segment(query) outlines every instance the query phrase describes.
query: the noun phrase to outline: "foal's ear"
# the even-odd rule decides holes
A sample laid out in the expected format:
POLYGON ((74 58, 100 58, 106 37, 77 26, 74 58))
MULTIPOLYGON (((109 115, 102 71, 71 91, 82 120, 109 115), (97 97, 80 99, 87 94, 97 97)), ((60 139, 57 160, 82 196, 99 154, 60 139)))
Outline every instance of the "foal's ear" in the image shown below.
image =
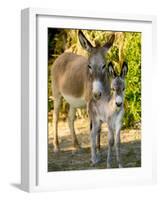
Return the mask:
POLYGON ((113 45, 115 38, 115 34, 111 34, 107 43, 104 44, 103 48, 105 52, 109 50, 109 48, 113 45))
POLYGON ((114 67, 111 61, 108 65, 108 71, 110 76, 114 78, 116 77, 116 73, 114 69, 114 67))
POLYGON ((120 76, 123 78, 125 77, 128 71, 128 66, 126 62, 123 62, 123 63, 120 76))
POLYGON ((82 47, 89 52, 91 52, 93 47, 92 45, 87 39, 81 30, 79 30, 78 35, 79 40, 82 47))

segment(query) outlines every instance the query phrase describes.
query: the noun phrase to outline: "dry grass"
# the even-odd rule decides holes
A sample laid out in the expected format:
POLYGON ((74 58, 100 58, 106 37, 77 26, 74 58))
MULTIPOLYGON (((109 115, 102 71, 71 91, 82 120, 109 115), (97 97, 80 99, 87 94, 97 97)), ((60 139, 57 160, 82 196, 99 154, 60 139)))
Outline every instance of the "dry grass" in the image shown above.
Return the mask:
MULTIPOLYGON (((105 124, 102 125, 101 136, 101 162, 96 165, 97 166, 92 166, 90 160, 90 150, 89 129, 88 120, 82 119, 77 119, 75 122, 75 128, 77 137, 79 142, 81 146, 81 150, 77 151, 73 149, 71 137, 68 126, 67 122, 60 121, 58 127, 59 139, 61 151, 57 154, 53 153, 52 141, 53 137, 52 132, 52 124, 53 123, 49 122, 48 127, 48 171, 57 171, 74 170, 97 169, 101 169, 106 168, 106 162, 108 146, 107 145, 108 137, 107 139, 108 132, 105 124)), ((124 167, 141 167, 141 130, 135 130, 127 129, 121 131, 121 153, 124 167)), ((113 153, 113 168, 117 167, 115 159, 115 150, 113 153)))

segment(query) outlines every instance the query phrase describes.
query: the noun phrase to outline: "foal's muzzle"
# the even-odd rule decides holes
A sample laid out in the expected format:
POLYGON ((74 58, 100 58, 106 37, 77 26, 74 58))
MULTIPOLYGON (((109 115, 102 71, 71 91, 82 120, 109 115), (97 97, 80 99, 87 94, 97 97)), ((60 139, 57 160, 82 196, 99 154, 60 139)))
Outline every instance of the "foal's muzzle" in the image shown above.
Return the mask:
POLYGON ((122 104, 122 102, 118 102, 120 103, 116 102, 117 107, 120 107, 122 104))
POLYGON ((97 92, 93 93, 93 96, 95 100, 99 100, 101 98, 102 94, 101 92, 97 92))
POLYGON ((116 106, 119 107, 122 105, 123 101, 122 97, 118 95, 117 97, 116 95, 116 101, 115 99, 116 103, 116 106))

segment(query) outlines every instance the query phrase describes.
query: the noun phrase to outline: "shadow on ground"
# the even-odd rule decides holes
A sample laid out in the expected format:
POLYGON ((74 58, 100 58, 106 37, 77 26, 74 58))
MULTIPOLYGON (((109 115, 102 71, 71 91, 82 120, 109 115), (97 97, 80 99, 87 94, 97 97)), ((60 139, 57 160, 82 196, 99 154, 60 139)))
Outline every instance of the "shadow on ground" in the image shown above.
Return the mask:
MULTIPOLYGON (((81 141, 83 145, 80 151, 74 151, 72 148, 68 148, 72 146, 72 145, 70 136, 65 136, 61 137, 60 142, 60 146, 61 150, 58 154, 54 154, 53 151, 53 147, 51 142, 51 138, 50 138, 48 146, 48 170, 49 172, 56 171, 77 170, 94 169, 102 169, 106 168, 107 154, 108 147, 105 143, 107 142, 101 142, 101 149, 100 153, 101 157, 101 161, 96 166, 92 166, 91 162, 90 161, 90 150, 89 139, 87 135, 82 133, 77 135, 79 141, 81 141)), ((128 139, 125 140, 124 136, 125 137, 129 137, 127 133, 127 131, 122 131, 122 135, 123 141, 121 145, 121 152, 123 164, 123 167, 127 168, 132 167, 141 167, 141 141, 140 139, 136 139, 133 141, 128 141, 128 139)), ((113 159, 112 168, 117 168, 115 152, 115 150, 113 147, 113 159)), ((104 131, 101 135, 101 141, 107 141, 106 138, 106 134, 104 131)), ((136 134, 136 132, 135 132, 131 134, 136 134)))

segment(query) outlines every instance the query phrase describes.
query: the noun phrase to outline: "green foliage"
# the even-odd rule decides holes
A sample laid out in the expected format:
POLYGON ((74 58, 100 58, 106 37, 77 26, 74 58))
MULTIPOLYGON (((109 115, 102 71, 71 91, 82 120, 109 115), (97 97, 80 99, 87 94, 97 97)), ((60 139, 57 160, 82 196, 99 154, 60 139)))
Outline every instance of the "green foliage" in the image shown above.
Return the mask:
POLYGON ((129 32, 125 34, 125 41, 124 50, 129 69, 126 80, 127 85, 126 89, 125 98, 125 106, 126 104, 125 110, 124 125, 127 126, 132 126, 136 124, 141 121, 141 33, 129 33, 129 32))
MULTIPOLYGON (((109 51, 106 56, 107 61, 113 61, 120 72, 120 59, 127 61, 129 70, 126 79, 125 104, 125 112, 124 119, 123 123, 124 127, 135 127, 135 125, 141 122, 141 33, 131 32, 123 32, 125 33, 118 34, 112 47, 109 51)), ((77 30, 63 29, 48 29, 48 56, 49 60, 48 64, 48 97, 52 96, 51 91, 51 80, 50 71, 51 65, 58 56, 65 51, 68 51, 87 56, 87 52, 82 48, 79 42, 77 34, 77 30)), ((111 32, 104 31, 84 30, 83 31, 87 38, 94 46, 101 45, 105 44, 111 34, 111 32)), ((63 118, 66 118, 68 107, 67 103, 63 100, 61 108, 61 115, 66 116, 63 118)), ((82 109, 78 109, 76 116, 79 118, 86 116, 86 112, 82 109)), ((49 97, 48 106, 48 111, 51 111, 53 108, 53 103, 49 97)))

